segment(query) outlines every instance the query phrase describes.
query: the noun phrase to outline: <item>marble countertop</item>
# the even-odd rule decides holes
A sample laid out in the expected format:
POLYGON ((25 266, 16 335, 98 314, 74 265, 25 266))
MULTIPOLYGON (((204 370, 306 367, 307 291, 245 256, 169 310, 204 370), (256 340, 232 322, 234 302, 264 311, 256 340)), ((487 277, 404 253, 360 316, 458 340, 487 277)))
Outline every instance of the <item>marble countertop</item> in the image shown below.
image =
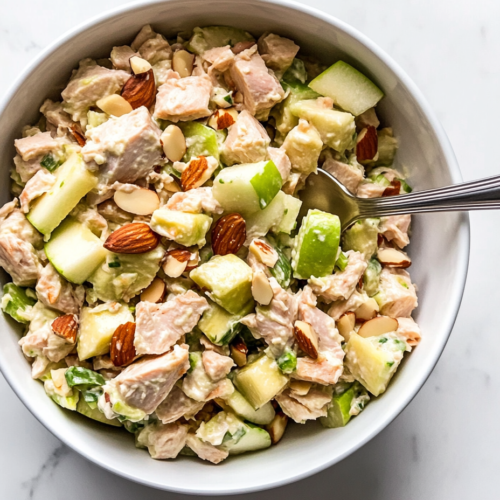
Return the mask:
MULTIPOLYGON (((263 500, 278 498, 338 498, 349 500, 498 499, 497 474, 500 464, 497 441, 499 413, 493 403, 500 395, 496 307, 500 296, 495 270, 498 260, 500 213, 471 213, 472 240, 469 276, 461 310, 446 350, 425 386, 400 416, 371 442, 336 466, 298 483, 251 496, 263 500)), ((302 0, 346 21, 369 36, 393 57, 416 82, 436 112, 451 140, 466 180, 498 174, 498 136, 500 109, 500 2, 493 0, 433 0, 407 1, 389 0, 346 2, 338 0, 302 0)), ((183 499, 188 497, 158 491, 129 482, 97 467, 67 448, 39 424, 18 399, 0 374, 1 425, 0 440, 0 498, 7 500, 84 499, 183 499)), ((0 3, 0 94, 5 91, 28 62, 44 47, 73 26, 103 11, 122 4, 123 0, 88 0, 81 2, 62 0, 19 0, 0 3)))

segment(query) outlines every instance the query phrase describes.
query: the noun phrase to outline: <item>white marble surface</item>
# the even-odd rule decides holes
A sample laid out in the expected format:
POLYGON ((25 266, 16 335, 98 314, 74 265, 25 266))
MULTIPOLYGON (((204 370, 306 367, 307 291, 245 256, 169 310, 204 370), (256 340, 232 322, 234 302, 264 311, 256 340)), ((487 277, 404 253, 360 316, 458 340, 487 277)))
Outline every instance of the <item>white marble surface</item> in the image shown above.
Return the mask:
MULTIPOLYGON (((340 498, 348 500, 498 499, 500 495, 497 478, 500 461, 498 442, 500 364, 498 360, 497 304, 500 297, 497 275, 500 213, 472 213, 472 242, 469 278, 460 314, 446 350, 426 385, 402 414, 373 441, 338 465, 299 483, 252 496, 259 499, 340 498)), ((496 0, 359 0, 352 2, 337 0, 309 0, 305 2, 337 16, 365 33, 396 59, 422 89, 444 126, 455 149, 465 180, 498 174, 498 136, 500 109, 500 2, 496 0)), ((64 446, 33 418, 0 375, 1 426, 0 437, 0 498, 5 500, 86 499, 179 499, 187 497, 157 491, 123 480, 91 464, 64 446)), ((27 63, 44 47, 71 27, 103 11, 122 4, 122 0, 43 0, 18 0, 14 3, 3 0, 0 4, 0 93, 4 92, 27 63)))

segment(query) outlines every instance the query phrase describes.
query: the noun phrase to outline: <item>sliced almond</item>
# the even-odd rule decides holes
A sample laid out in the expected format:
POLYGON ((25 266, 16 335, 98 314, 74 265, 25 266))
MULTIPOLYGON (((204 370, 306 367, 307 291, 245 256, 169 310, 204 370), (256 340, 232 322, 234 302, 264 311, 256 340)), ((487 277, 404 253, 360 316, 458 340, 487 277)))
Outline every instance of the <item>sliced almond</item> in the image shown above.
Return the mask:
POLYGON ((191 253, 190 259, 188 260, 186 270, 187 271, 189 272, 198 267, 200 260, 199 251, 198 249, 194 249, 191 253))
POLYGON ((97 101, 96 104, 101 110, 110 115, 118 117, 122 116, 131 112, 133 109, 130 103, 125 99, 121 96, 117 94, 113 94, 97 101))
POLYGON ((249 247, 250 252, 263 264, 270 268, 274 267, 278 259, 278 254, 273 247, 263 240, 256 238, 251 243, 249 247))
POLYGON ((299 396, 306 396, 312 386, 312 382, 305 381, 301 380, 291 380, 290 383, 290 390, 292 391, 299 396))
POLYGON ((318 359, 318 338, 317 334, 314 330, 310 324, 303 321, 297 320, 294 325, 294 335, 297 342, 301 350, 306 354, 313 359, 318 359))
POLYGON ((172 162, 176 162, 181 160, 186 152, 186 143, 184 135, 181 129, 175 125, 169 125, 163 132, 160 138, 166 157, 172 162))
POLYGON ((172 61, 172 66, 173 70, 179 74, 181 78, 191 76, 193 70, 194 60, 194 55, 184 50, 179 50, 174 53, 172 61))
POLYGON ((239 368, 247 364, 247 360, 248 348, 244 342, 240 338, 232 344, 230 348, 231 352, 231 356, 239 368))
POLYGON ((370 298, 362 304, 357 308, 355 312, 355 316, 357 320, 366 321, 370 320, 376 317, 379 310, 379 306, 375 299, 370 298))
POLYGON ((365 322, 361 327, 357 333, 362 337, 366 338, 368 337, 379 336, 388 333, 392 332, 397 331, 398 327, 398 323, 397 319, 385 316, 380 316, 365 322))
POLYGON ((261 305, 269 305, 273 297, 273 291, 268 279, 262 271, 258 271, 253 274, 252 284, 251 286, 252 294, 255 300, 261 305))
POLYGON ((130 65, 133 73, 136 75, 143 73, 145 73, 152 69, 152 67, 150 63, 146 60, 138 56, 134 56, 130 58, 130 65))
POLYGON ((276 413, 276 414, 272 422, 265 427, 270 435, 272 444, 275 445, 281 440, 285 432, 287 425, 288 421, 288 417, 280 411, 276 413))
POLYGON ((340 335, 344 338, 346 342, 349 340, 351 332, 354 330, 355 323, 356 321, 356 317, 354 312, 348 312, 343 315, 337 320, 336 325, 339 331, 340 335))
POLYGON ((182 275, 182 273, 187 269, 188 262, 191 257, 191 253, 187 250, 183 249, 176 249, 168 252, 164 263, 162 267, 166 275, 172 278, 176 278, 182 275))
POLYGON ((148 302, 156 303, 161 302, 165 294, 166 285, 164 281, 159 278, 155 278, 152 282, 141 294, 141 301, 148 302))
POLYGON ((379 248, 377 254, 377 258, 381 264, 388 267, 399 268, 408 268, 411 264, 411 260, 408 255, 403 252, 393 248, 379 248))
POLYGON ((376 129, 372 125, 362 129, 357 138, 356 150, 356 154, 358 161, 365 161, 374 159, 377 154, 378 150, 378 138, 376 129))
POLYGON ((238 112, 233 106, 232 108, 222 109, 218 109, 210 118, 208 122, 209 126, 216 130, 220 130, 225 129, 234 124, 238 117, 238 112))
POLYGON ((128 192, 121 190, 115 192, 114 197, 114 201, 118 207, 127 212, 138 215, 149 215, 159 208, 160 204, 159 198, 156 192, 145 188, 141 188, 128 192))

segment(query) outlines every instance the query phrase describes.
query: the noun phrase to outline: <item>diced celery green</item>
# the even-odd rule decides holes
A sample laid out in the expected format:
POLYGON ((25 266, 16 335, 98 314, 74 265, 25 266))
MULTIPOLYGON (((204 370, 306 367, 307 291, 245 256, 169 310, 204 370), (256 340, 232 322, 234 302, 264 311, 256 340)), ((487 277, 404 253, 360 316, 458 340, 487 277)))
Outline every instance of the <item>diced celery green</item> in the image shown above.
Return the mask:
POLYGON ((297 362, 297 357, 294 351, 288 350, 282 354, 276 361, 280 369, 284 373, 289 374, 293 372, 296 368, 297 362))
POLYGON ((348 257, 344 252, 340 252, 340 253, 336 261, 335 266, 337 268, 341 271, 345 270, 348 264, 348 257))
POLYGON ((212 156, 219 160, 219 150, 217 134, 213 129, 197 122, 188 122, 184 123, 180 123, 179 125, 186 139, 187 148, 183 160, 185 162, 189 162, 193 157, 204 156, 212 156))
POLYGON ((3 311, 11 316, 12 318, 21 323, 30 323, 30 318, 29 313, 32 307, 36 302, 36 296, 33 290, 20 287, 12 283, 6 283, 3 288, 3 295, 1 305, 3 311), (30 293, 31 297, 26 293, 30 293))
POLYGON ((371 297, 375 295, 378 291, 379 285, 379 278, 382 268, 382 267, 378 260, 374 259, 370 259, 366 269, 363 276, 363 290, 371 297))
POLYGON ((305 84, 308 78, 308 77, 304 62, 301 59, 295 58, 294 59, 291 66, 287 69, 282 78, 282 81, 292 85, 296 83, 305 84))
POLYGON ((66 380, 69 387, 76 387, 80 389, 84 389, 93 387, 97 386, 101 386, 105 384, 105 380, 103 376, 97 372, 83 367, 73 366, 66 369, 65 376, 66 380))
POLYGON ((278 259, 274 267, 269 269, 273 277, 277 280, 281 287, 285 289, 290 286, 291 277, 292 273, 292 269, 290 261, 282 249, 275 245, 275 249, 278 254, 278 259))

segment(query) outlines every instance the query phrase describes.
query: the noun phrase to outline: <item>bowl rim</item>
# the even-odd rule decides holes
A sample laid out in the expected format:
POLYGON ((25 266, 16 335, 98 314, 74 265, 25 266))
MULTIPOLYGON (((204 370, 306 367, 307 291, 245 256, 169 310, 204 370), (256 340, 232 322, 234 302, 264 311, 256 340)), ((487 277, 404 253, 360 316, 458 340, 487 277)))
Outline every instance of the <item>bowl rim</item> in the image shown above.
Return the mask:
MULTIPOLYGON (((457 276, 458 285, 449 297, 449 302, 455 306, 451 308, 444 328, 447 332, 430 357, 426 358, 426 365, 406 395, 402 394, 398 407, 383 421, 342 454, 326 460, 319 465, 308 469, 297 475, 247 487, 204 491, 190 487, 182 488, 160 484, 125 472, 102 459, 79 449, 58 428, 57 423, 44 417, 23 393, 23 385, 17 381, 14 375, 7 366, 0 364, 0 371, 12 389, 30 412, 44 427, 67 446, 88 460, 117 475, 140 484, 162 490, 186 494, 203 495, 224 495, 250 493, 279 487, 311 476, 341 461, 359 449, 381 432, 385 428, 403 411, 419 392, 432 372, 440 358, 453 329, 462 301, 467 277, 470 251, 470 222, 468 212, 463 212, 460 223, 460 238, 457 260, 457 276)), ((414 98, 430 124, 431 130, 441 147, 451 177, 454 183, 462 182, 462 176, 451 144, 444 130, 424 96, 406 72, 383 50, 367 36, 347 23, 319 9, 302 4, 294 0, 251 0, 256 3, 271 4, 295 10, 327 22, 355 39, 387 65, 414 98)), ((21 87, 25 79, 59 47, 93 26, 125 13, 146 7, 177 0, 138 0, 112 8, 85 21, 68 30, 47 46, 24 68, 0 100, 0 116, 2 115, 9 101, 21 87)))

